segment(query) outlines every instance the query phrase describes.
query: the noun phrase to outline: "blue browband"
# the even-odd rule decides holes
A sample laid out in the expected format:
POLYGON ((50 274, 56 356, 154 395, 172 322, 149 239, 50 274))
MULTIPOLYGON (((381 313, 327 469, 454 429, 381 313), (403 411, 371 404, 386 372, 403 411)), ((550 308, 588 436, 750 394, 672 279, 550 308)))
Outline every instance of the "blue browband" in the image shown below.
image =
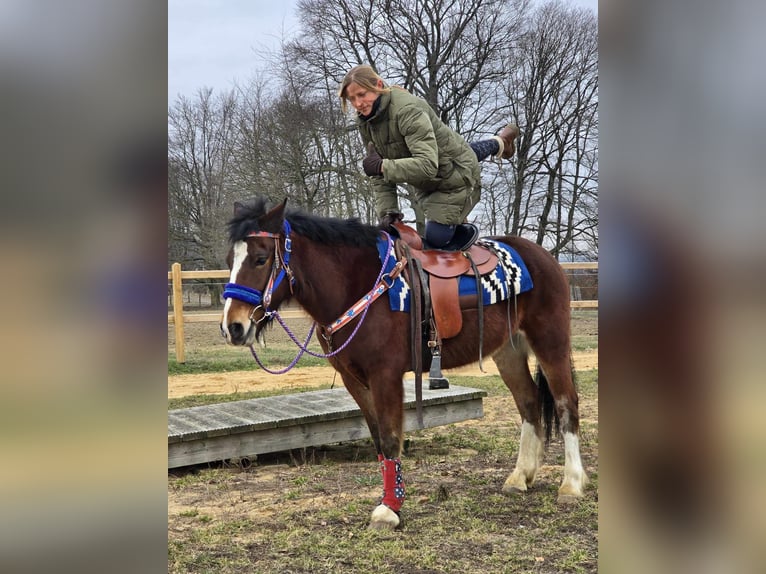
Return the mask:
MULTIPOLYGON (((292 274, 289 268, 289 264, 291 253, 291 239, 290 237, 291 227, 288 221, 284 219, 283 224, 283 228, 285 235, 285 249, 280 262, 279 238, 279 234, 261 231, 254 231, 248 234, 248 237, 267 237, 275 239, 275 249, 274 268, 270 277, 266 290, 266 307, 270 304, 271 295, 285 277, 286 273, 290 275, 291 289, 293 281, 292 274), (281 263, 279 272, 276 278, 274 276, 278 262, 281 263)), ((227 298, 233 298, 253 305, 257 307, 261 305, 264 298, 263 291, 255 289, 235 283, 226 283, 222 297, 227 298)))

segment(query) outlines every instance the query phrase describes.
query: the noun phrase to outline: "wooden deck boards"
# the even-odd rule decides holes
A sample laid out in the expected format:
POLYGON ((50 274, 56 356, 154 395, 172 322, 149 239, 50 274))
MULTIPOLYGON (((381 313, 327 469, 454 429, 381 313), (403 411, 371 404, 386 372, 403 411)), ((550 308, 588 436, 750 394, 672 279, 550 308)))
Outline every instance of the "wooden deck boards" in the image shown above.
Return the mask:
MULTIPOLYGON (((344 387, 340 388, 215 404, 168 411, 168 468, 234 458, 251 457, 259 454, 360 439, 369 437, 369 432, 358 407, 344 387)), ((423 389, 424 428, 429 428, 484 416, 482 398, 487 395, 485 391, 452 385, 449 389, 435 390, 423 389)), ((414 385, 413 381, 405 381, 405 430, 417 430, 414 385)))

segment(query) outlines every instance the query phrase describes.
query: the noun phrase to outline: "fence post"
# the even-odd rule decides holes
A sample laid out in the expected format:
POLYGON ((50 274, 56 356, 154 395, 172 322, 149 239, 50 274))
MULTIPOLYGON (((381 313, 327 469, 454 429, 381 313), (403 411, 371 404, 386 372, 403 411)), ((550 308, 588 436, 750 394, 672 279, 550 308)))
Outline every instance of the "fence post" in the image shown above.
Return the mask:
POLYGON ((175 333, 175 343, 176 359, 178 363, 185 363, 184 340, 183 294, 182 288, 181 267, 180 263, 177 262, 172 264, 171 268, 172 280, 173 304, 174 325, 175 333))

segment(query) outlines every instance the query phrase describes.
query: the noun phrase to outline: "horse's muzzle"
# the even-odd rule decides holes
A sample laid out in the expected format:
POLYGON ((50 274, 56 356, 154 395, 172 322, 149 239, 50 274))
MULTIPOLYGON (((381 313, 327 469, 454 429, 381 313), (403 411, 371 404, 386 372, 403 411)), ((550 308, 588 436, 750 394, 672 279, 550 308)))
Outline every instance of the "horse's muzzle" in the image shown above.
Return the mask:
POLYGON ((221 327, 222 334, 229 344, 239 346, 251 345, 255 338, 255 324, 250 321, 246 329, 242 322, 233 322, 228 324, 227 328, 221 327))

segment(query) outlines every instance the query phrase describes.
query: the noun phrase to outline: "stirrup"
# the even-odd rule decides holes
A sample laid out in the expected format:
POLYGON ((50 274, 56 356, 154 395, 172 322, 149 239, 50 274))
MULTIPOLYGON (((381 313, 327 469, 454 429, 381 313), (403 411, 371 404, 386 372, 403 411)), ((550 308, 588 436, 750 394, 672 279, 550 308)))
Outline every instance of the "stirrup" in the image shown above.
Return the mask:
POLYGON ((429 375, 429 390, 445 389, 449 388, 449 380, 443 376, 441 368, 441 356, 440 352, 436 347, 432 351, 432 360, 429 375))

